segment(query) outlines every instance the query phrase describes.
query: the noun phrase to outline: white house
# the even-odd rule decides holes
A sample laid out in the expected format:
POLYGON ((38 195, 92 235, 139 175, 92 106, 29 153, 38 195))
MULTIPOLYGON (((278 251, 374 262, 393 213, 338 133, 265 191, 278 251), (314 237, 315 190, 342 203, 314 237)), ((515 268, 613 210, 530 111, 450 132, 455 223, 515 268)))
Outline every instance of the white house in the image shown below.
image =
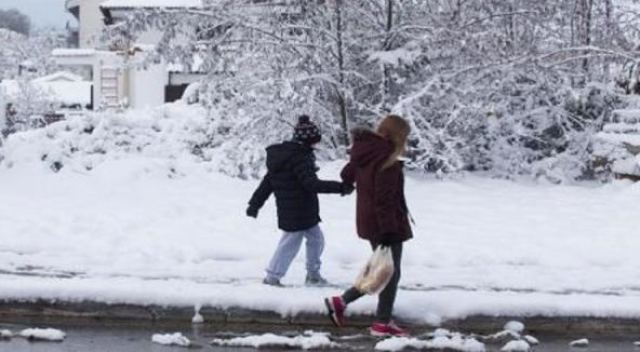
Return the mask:
POLYGON ((84 109, 91 109, 92 97, 91 99, 92 82, 84 80, 83 77, 67 72, 61 71, 53 74, 28 81, 8 80, 4 80, 0 82, 0 131, 11 126, 12 122, 11 116, 14 111, 15 106, 19 103, 28 104, 28 95, 31 95, 33 99, 38 99, 50 105, 50 109, 48 108, 42 112, 47 123, 53 122, 74 111, 78 111, 84 109))
POLYGON ((181 72, 180 82, 172 82, 170 71, 176 66, 159 63, 142 67, 141 63, 144 59, 145 50, 155 45, 161 36, 161 33, 155 32, 142 33, 135 44, 121 50, 110 48, 99 40, 107 22, 116 22, 122 19, 132 11, 143 9, 189 7, 197 8, 202 7, 202 0, 67 0, 65 5, 68 11, 73 14, 78 21, 78 49, 59 49, 52 52, 58 64, 64 66, 71 66, 82 70, 87 78, 93 82, 93 106, 97 108, 124 107, 140 108, 160 105, 166 102, 178 99, 188 84, 199 79, 200 75, 196 72, 181 72))

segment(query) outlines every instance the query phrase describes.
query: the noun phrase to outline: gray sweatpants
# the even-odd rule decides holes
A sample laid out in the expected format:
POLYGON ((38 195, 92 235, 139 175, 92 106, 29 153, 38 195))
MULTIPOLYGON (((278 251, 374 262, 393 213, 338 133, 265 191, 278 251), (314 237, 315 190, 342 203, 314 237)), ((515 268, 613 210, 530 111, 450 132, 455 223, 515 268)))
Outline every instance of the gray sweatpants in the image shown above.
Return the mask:
POLYGON ((324 237, 319 225, 317 225, 306 230, 291 232, 284 232, 266 270, 267 274, 267 278, 280 280, 286 273, 291 263, 299 251, 303 238, 306 239, 306 264, 307 274, 309 277, 316 278, 320 276, 321 260, 320 258, 324 249, 324 237))
MULTIPOLYGON (((386 323, 390 322, 392 318, 393 307, 395 302, 399 280, 401 275, 401 259, 403 246, 401 242, 399 243, 390 244, 394 265, 394 273, 390 281, 383 291, 379 294, 376 315, 376 322, 386 323)), ((348 304, 358 299, 364 295, 354 287, 351 287, 343 293, 342 297, 345 303, 348 304)), ((378 245, 371 243, 373 249, 377 248, 378 245)))

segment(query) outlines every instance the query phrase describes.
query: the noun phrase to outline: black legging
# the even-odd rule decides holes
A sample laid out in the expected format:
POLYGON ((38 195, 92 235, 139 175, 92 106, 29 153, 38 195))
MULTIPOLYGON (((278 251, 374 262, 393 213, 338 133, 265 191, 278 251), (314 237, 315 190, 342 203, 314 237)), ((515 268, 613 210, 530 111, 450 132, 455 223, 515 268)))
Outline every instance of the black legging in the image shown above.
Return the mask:
MULTIPOLYGON (((401 242, 399 243, 390 244, 394 265, 394 273, 388 284, 379 295, 375 321, 383 323, 387 323, 391 321, 393 308, 397 292, 398 285, 401 274, 401 260, 403 247, 401 242)), ((342 298, 347 305, 365 295, 353 286, 343 293, 342 298)), ((377 248, 377 244, 371 243, 373 249, 377 248)))

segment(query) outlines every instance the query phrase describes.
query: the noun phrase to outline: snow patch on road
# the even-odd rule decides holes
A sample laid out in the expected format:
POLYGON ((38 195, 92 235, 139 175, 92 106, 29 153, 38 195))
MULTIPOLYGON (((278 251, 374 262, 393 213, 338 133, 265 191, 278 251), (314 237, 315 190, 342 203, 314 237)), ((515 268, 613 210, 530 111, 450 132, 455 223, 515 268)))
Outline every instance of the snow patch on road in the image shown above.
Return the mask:
POLYGON ((332 341, 327 333, 305 332, 305 334, 292 337, 278 335, 270 333, 229 339, 215 339, 211 341, 211 344, 218 346, 243 347, 264 348, 300 348, 305 350, 316 349, 339 348, 340 345, 332 341))
POLYGON ((530 346, 526 341, 520 340, 515 340, 509 342, 502 347, 501 351, 506 352, 527 352, 531 350, 530 346))
POLYGON ((575 340, 569 343, 570 346, 573 347, 579 347, 584 348, 588 347, 590 342, 589 341, 587 338, 585 338, 581 339, 575 340))
POLYGON ((460 334, 455 333, 450 336, 436 336, 429 340, 424 340, 416 338, 398 337, 389 338, 377 343, 374 350, 383 351, 401 351, 406 349, 429 350, 441 350, 445 349, 449 350, 467 352, 485 352, 485 345, 473 338, 465 337, 460 334))
POLYGON ((19 336, 31 340, 46 341, 50 341, 59 342, 65 340, 66 334, 62 331, 57 329, 49 328, 30 328, 22 330, 19 334, 19 336))
POLYGON ((531 345, 539 345, 540 342, 539 341, 536 337, 530 335, 526 335, 522 338, 528 343, 531 345))
POLYGON ((156 334, 152 335, 152 342, 163 345, 172 346, 188 347, 191 346, 191 341, 186 337, 182 335, 182 333, 177 332, 172 334, 156 334))

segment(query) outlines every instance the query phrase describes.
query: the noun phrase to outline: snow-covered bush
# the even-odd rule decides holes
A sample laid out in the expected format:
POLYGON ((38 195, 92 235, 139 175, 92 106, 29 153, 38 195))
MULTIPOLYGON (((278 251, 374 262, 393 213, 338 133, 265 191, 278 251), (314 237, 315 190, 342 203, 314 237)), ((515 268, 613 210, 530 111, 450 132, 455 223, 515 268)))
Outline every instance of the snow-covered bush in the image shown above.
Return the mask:
POLYGON ((247 178, 260 176, 264 165, 264 148, 269 144, 291 136, 292 129, 284 117, 275 124, 266 125, 263 120, 247 117, 243 119, 233 119, 222 111, 206 109, 199 105, 186 105, 179 102, 152 109, 136 111, 87 113, 37 129, 24 131, 10 135, 0 150, 0 159, 5 168, 23 164, 43 163, 47 167, 56 172, 63 168, 70 168, 77 171, 87 172, 110 160, 128 158, 145 157, 149 162, 159 164, 166 174, 172 177, 180 174, 181 164, 198 163, 207 168, 219 171, 235 177, 247 178), (261 139, 255 131, 269 127, 273 132, 271 140, 261 139))
POLYGON ((2 150, 3 162, 6 167, 27 163, 42 162, 56 172, 63 167, 86 171, 91 170, 105 161, 138 155, 154 159, 185 162, 210 159, 210 147, 202 146, 214 146, 215 133, 205 110, 201 108, 170 104, 157 109, 145 111, 133 111, 122 113, 108 112, 88 114, 52 124, 40 129, 26 131, 8 136, 2 150))

